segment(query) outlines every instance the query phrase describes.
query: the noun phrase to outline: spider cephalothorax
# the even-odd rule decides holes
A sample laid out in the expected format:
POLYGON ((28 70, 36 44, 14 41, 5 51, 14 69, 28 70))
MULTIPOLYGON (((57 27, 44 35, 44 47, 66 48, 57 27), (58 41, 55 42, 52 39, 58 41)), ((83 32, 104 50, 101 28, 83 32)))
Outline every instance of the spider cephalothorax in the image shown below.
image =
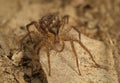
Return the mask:
POLYGON ((49 71, 49 76, 51 73, 50 56, 50 53, 48 53, 52 50, 54 50, 58 52, 62 52, 64 49, 65 45, 65 41, 69 41, 71 45, 72 51, 73 51, 76 58, 76 63, 79 74, 81 74, 79 67, 79 63, 77 62, 79 62, 77 53, 74 46, 74 42, 76 42, 80 44, 80 46, 82 46, 89 54, 92 60, 95 64, 97 66, 99 66, 95 61, 93 58, 92 54, 90 52, 82 43, 80 39, 80 32, 77 27, 71 26, 66 28, 68 29, 64 31, 64 29, 63 29, 65 24, 69 24, 68 23, 69 16, 67 15, 66 15, 61 18, 59 18, 59 16, 55 14, 51 14, 44 16, 38 21, 40 22, 33 21, 27 25, 26 24, 27 31, 28 29, 28 34, 20 40, 23 41, 26 37, 30 37, 28 38, 33 39, 31 35, 32 34, 33 34, 37 37, 39 37, 36 39, 40 39, 42 40, 37 43, 35 43, 34 50, 34 54, 37 55, 39 54, 37 53, 41 50, 40 49, 44 47, 46 50, 48 59, 49 71), (72 27, 75 31, 77 31, 79 35, 79 40, 71 37, 67 36, 69 31, 71 30, 72 27), (31 25, 34 25, 37 30, 37 32, 33 31, 29 31, 31 30, 29 29, 31 25), (57 49, 56 47, 57 43, 59 43, 62 42, 61 47, 62 45, 61 49, 57 49), (60 34, 60 33, 64 33, 65 34, 60 34))
POLYGON ((50 15, 42 17, 39 21, 40 25, 40 26, 44 32, 47 32, 45 33, 50 32, 54 34, 54 35, 58 35, 60 26, 61 26, 61 23, 59 17, 56 15, 54 15, 50 14, 50 15))

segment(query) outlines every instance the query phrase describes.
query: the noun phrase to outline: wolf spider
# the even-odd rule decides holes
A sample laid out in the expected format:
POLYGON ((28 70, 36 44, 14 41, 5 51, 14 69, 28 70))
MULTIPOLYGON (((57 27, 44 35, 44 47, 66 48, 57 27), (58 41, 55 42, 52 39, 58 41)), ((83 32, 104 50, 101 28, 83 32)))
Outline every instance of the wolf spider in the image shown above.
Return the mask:
POLYGON ((69 41, 71 45, 71 47, 76 59, 76 64, 79 75, 81 75, 81 73, 79 67, 79 62, 77 53, 75 49, 74 42, 75 42, 79 43, 82 48, 87 51, 92 60, 98 68, 98 66, 99 66, 93 58, 93 57, 90 51, 85 47, 81 41, 81 35, 80 31, 76 28, 77 27, 71 26, 63 31, 64 25, 67 24, 68 24, 69 18, 69 17, 70 16, 66 15, 61 18, 57 17, 59 16, 55 14, 51 14, 44 16, 38 21, 40 22, 33 21, 30 23, 26 25, 26 27, 28 32, 29 33, 25 35, 21 40, 22 41, 27 37, 29 37, 31 40, 32 42, 32 36, 31 36, 32 34, 36 35, 37 34, 39 38, 43 39, 38 43, 35 45, 34 50, 34 54, 37 55, 38 55, 40 49, 44 47, 45 47, 46 53, 47 53, 48 61, 49 72, 49 76, 51 75, 51 71, 50 56, 50 50, 55 50, 57 52, 62 52, 64 49, 65 45, 65 41, 69 41), (79 39, 80 40, 76 39, 70 37, 67 37, 67 34, 65 36, 65 33, 69 33, 68 32, 72 29, 74 29, 79 35, 79 39), (37 32, 33 31, 30 31, 30 26, 33 25, 34 25, 36 30, 37 30, 37 32), (57 43, 58 44, 59 42, 59 45, 61 41, 61 47, 62 48, 58 49, 55 47, 57 43))

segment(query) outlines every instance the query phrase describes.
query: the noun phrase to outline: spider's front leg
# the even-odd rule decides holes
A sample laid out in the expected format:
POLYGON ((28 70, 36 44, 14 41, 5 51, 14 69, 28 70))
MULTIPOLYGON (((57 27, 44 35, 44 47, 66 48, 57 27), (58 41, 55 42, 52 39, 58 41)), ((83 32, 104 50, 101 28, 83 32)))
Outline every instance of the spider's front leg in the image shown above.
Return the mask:
POLYGON ((38 41, 38 43, 34 45, 34 54, 32 60, 33 71, 38 69, 38 65, 37 64, 39 61, 38 62, 39 58, 39 53, 40 49, 44 46, 44 43, 40 41, 39 43, 38 41), (36 62, 37 62, 37 63, 36 64, 36 62))
POLYGON ((62 17, 61 24, 61 30, 63 30, 65 24, 68 24, 69 20, 69 15, 66 15, 62 17))
MULTIPOLYGON (((36 45, 34 51, 34 53, 35 57, 40 54, 39 53, 39 52, 42 47, 45 47, 45 49, 47 53, 48 60, 48 64, 49 72, 48 70, 49 74, 50 77, 51 73, 51 68, 50 59, 50 55, 49 51, 50 51, 48 47, 48 44, 47 46, 45 42, 44 44, 43 40, 42 42, 40 42, 37 44, 36 45)), ((39 58, 35 58, 34 57, 33 55, 33 61, 32 59, 33 68, 34 66, 36 70, 37 66, 35 66, 35 63, 34 63, 36 59, 37 59, 39 58)))
MULTIPOLYGON (((64 33, 68 33, 68 32, 72 30, 70 29, 73 29, 78 32, 79 36, 79 41, 81 41, 81 33, 79 29, 75 26, 70 26, 68 25, 68 27, 65 31, 64 29, 64 33)), ((63 30, 64 25, 65 25, 66 23, 67 25, 69 20, 69 16, 67 15, 63 17, 61 22, 62 22, 61 26, 61 30, 63 30)))
MULTIPOLYGON (((34 25, 37 30, 39 29, 39 26, 37 22, 36 21, 32 21, 32 22, 26 25, 26 26, 28 33, 30 33, 30 26, 33 25, 34 25)), ((32 38, 30 34, 29 35, 29 37, 31 40, 32 42, 32 38)))

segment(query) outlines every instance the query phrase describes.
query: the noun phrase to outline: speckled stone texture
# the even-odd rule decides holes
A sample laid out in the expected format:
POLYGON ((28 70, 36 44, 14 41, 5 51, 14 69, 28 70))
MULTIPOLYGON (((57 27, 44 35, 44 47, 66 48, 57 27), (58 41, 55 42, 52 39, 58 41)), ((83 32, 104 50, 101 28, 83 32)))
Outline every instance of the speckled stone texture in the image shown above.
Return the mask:
POLYGON ((95 68, 93 63, 89 55, 84 49, 79 46, 79 44, 75 43, 75 47, 79 57, 79 63, 82 76, 78 75, 77 67, 76 66, 75 57, 71 49, 70 44, 69 42, 66 42, 66 46, 63 52, 59 53, 51 52, 51 76, 48 76, 48 71, 47 58, 45 54, 42 54, 40 55, 42 64, 46 73, 48 78, 48 82, 51 83, 118 83, 117 79, 118 80, 116 71, 114 67, 114 62, 112 53, 110 48, 107 48, 102 42, 91 39, 83 35, 82 36, 82 41, 84 45, 88 48, 93 55, 94 58, 96 62, 104 68, 106 69, 99 68, 95 68))

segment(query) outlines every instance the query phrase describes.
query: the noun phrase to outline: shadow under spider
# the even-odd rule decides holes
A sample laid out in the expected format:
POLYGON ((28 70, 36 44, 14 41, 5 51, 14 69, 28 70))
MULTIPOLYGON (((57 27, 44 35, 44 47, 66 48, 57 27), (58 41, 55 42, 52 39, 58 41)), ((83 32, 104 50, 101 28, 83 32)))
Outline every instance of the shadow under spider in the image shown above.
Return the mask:
MULTIPOLYGON (((52 50, 55 50, 57 52, 62 52, 64 49, 65 45, 65 41, 69 41, 71 45, 71 48, 74 54, 75 55, 77 68, 79 75, 81 75, 81 73, 79 67, 79 62, 77 53, 75 49, 74 42, 80 43, 79 44, 80 46, 89 53, 89 57, 90 56, 92 60, 95 64, 96 67, 100 67, 99 66, 93 58, 93 57, 90 51, 86 48, 81 41, 81 34, 77 27, 71 26, 64 30, 64 25, 67 24, 68 24, 69 18, 69 17, 70 16, 66 15, 61 18, 57 17, 59 16, 55 14, 51 14, 44 16, 38 21, 40 22, 33 21, 30 23, 26 25, 26 27, 28 32, 20 41, 21 45, 20 49, 22 49, 22 42, 28 37, 32 40, 30 41, 34 43, 33 40, 32 35, 34 35, 40 39, 41 39, 41 41, 35 44, 34 49, 34 56, 38 55, 39 54, 39 50, 44 47, 46 51, 48 59, 49 73, 49 77, 51 74, 51 70, 50 57, 50 53, 48 53, 52 50), (77 33, 78 31, 79 36, 79 40, 72 38, 67 36, 69 31, 71 31, 71 29, 74 29, 77 33), (38 31, 30 31, 30 26, 33 25, 34 25, 36 30, 38 31), (61 49, 57 49, 56 46, 56 45, 60 43, 61 41, 62 45, 61 49)), ((34 68, 38 68, 34 66, 34 60, 37 60, 33 57, 32 61, 34 68)))

